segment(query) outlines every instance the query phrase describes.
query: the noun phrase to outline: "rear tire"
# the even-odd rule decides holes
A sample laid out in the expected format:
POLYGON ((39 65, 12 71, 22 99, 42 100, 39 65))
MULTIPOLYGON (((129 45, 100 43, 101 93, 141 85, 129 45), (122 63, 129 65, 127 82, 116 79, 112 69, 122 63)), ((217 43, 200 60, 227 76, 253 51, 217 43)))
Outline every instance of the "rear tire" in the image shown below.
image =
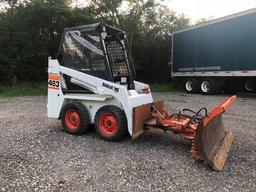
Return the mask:
POLYGON ((117 106, 109 105, 110 106, 105 106, 99 109, 95 117, 95 129, 98 135, 105 140, 110 141, 116 141, 120 140, 126 135, 127 131, 127 122, 125 112, 117 106))
POLYGON ((188 93, 196 93, 198 90, 198 86, 199 84, 197 79, 193 78, 187 78, 189 79, 185 79, 183 83, 183 89, 188 93))
POLYGON ((63 108, 61 112, 61 116, 62 124, 64 128, 67 132, 71 134, 80 135, 87 131, 89 129, 90 121, 89 114, 87 110, 83 104, 79 103, 67 103, 63 108))
POLYGON ((256 82, 252 79, 247 79, 246 81, 245 79, 244 86, 245 91, 250 92, 251 92, 255 91, 256 87, 256 82))
POLYGON ((216 81, 214 79, 208 78, 206 78, 202 80, 200 86, 201 93, 205 95, 209 95, 216 94, 219 90, 219 86, 218 86, 216 81))

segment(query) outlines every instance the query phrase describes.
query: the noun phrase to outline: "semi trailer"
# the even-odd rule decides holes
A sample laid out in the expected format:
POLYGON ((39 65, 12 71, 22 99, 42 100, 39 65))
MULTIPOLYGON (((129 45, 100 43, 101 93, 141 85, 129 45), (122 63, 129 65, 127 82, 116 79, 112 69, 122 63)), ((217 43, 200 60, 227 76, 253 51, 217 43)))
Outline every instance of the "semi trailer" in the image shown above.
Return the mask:
POLYGON ((195 93, 200 92, 203 94, 216 94, 223 90, 228 93, 236 92, 242 89, 252 92, 256 90, 256 8, 234 14, 182 30, 177 31, 173 34, 172 43, 171 75, 174 80, 182 84, 183 88, 190 93, 195 93))

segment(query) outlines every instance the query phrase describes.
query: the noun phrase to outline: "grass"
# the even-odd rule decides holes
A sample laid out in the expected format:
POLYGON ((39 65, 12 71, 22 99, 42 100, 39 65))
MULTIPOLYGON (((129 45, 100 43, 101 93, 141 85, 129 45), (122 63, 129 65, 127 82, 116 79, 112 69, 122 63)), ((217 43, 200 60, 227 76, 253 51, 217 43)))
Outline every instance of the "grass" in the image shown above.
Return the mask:
MULTIPOLYGON (((47 95, 47 88, 45 84, 41 84, 23 83, 19 83, 13 86, 6 86, 0 85, 0 98, 6 97, 5 98, 11 97, 26 96, 34 96, 47 95)), ((154 84, 150 84, 151 90, 155 92, 163 92, 176 91, 179 89, 172 83, 167 83, 163 84, 153 83, 154 84)))
POLYGON ((47 89, 46 85, 40 84, 22 83, 18 83, 18 84, 11 86, 1 86, 0 84, 0 97, 9 97, 26 96, 33 96, 46 95, 47 93, 47 89))
POLYGON ((153 90, 151 91, 158 92, 164 92, 175 91, 179 90, 177 86, 176 86, 172 83, 167 83, 163 84, 153 83, 154 84, 150 84, 151 89, 153 90))

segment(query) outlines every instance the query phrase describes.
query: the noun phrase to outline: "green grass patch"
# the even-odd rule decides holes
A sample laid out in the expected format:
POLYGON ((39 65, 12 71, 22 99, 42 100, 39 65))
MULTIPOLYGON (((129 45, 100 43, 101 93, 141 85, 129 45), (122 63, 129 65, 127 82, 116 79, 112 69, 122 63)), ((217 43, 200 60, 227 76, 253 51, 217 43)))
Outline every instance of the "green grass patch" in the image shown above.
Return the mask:
POLYGON ((33 96, 46 95, 47 93, 47 86, 43 84, 36 84, 24 83, 20 83, 12 86, 1 86, 0 84, 0 97, 9 97, 26 96, 33 96))
POLYGON ((155 92, 166 92, 173 91, 177 91, 179 90, 177 86, 176 86, 172 83, 167 83, 163 84, 153 83, 154 84, 150 84, 151 90, 155 92))
MULTIPOLYGON (((41 83, 41 84, 21 83, 19 83, 13 86, 6 86, 0 85, 0 98, 6 97, 8 98, 9 97, 28 96, 34 96, 47 95, 47 87, 46 85, 41 83)), ((163 92, 176 91, 180 90, 172 83, 168 83, 164 84, 152 83, 154 84, 150 84, 151 90, 155 92, 163 92)))

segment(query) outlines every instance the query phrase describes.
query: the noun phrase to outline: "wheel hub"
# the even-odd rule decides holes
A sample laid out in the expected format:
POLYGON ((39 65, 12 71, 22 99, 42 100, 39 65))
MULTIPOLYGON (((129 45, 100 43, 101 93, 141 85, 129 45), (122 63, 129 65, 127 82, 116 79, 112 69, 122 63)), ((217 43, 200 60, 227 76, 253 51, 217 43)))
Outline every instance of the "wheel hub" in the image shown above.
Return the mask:
POLYGON ((107 113, 103 114, 100 118, 99 123, 101 131, 106 135, 111 135, 115 133, 117 129, 118 123, 117 119, 114 115, 109 113, 107 113))
POLYGON ((69 129, 77 129, 79 127, 80 123, 80 117, 77 111, 76 111, 72 109, 68 110, 65 114, 65 122, 69 129))
POLYGON ((256 82, 251 81, 253 80, 249 80, 245 82, 245 87, 246 91, 251 91, 255 90, 255 86, 256 88, 255 83, 256 82))
POLYGON ((208 93, 210 90, 210 83, 207 81, 203 81, 201 85, 201 89, 204 93, 208 93))
POLYGON ((192 91, 193 87, 192 89, 192 81, 187 81, 186 83, 186 87, 187 91, 192 91))

